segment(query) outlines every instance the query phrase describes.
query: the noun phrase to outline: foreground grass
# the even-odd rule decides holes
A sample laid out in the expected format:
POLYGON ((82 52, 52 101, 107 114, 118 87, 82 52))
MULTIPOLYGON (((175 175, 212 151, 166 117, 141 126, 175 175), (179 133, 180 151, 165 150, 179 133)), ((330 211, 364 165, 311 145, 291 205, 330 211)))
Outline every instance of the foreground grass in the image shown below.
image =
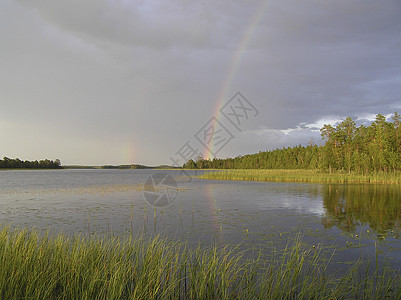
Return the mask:
POLYGON ((0 231, 0 299, 7 299, 201 299, 339 299, 348 298, 381 299, 385 297, 401 298, 399 278, 389 271, 371 272, 362 261, 357 262, 343 275, 336 277, 325 273, 327 263, 322 258, 322 251, 316 248, 306 247, 298 240, 291 246, 271 257, 269 261, 259 259, 245 260, 241 254, 227 248, 189 249, 182 243, 158 239, 146 240, 142 238, 125 240, 93 237, 85 239, 81 237, 69 238, 63 235, 52 237, 48 235, 42 236, 31 230, 12 230, 5 228, 0 231))
POLYGON ((228 170, 221 170, 213 172, 206 172, 198 178, 208 179, 231 180, 263 181, 297 182, 326 183, 374 183, 397 184, 401 183, 401 172, 378 172, 366 174, 362 174, 353 172, 349 173, 339 172, 330 173, 317 170, 288 170, 284 169, 276 170, 271 169, 267 170, 255 169, 232 169, 228 170))

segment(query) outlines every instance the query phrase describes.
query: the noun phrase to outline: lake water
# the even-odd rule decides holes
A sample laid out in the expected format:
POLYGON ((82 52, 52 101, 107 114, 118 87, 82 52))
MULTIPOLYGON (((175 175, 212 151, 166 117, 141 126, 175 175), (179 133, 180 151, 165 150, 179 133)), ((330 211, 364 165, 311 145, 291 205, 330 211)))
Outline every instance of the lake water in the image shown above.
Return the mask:
POLYGON ((0 171, 0 224, 15 227, 34 227, 41 231, 62 232, 69 235, 92 233, 123 236, 144 234, 150 236, 159 235, 173 239, 180 238, 191 244, 240 245, 240 249, 257 249, 267 254, 273 247, 280 249, 300 235, 309 246, 323 245, 333 253, 331 268, 354 261, 362 255, 376 262, 382 263, 386 262, 396 269, 401 267, 400 221, 401 217, 401 188, 395 185, 333 184, 278 183, 268 182, 216 181, 198 179, 187 175, 196 175, 194 170, 185 175, 179 170, 164 171, 156 170, 45 170, 15 171, 0 171), (153 190, 149 183, 165 179, 168 174, 167 190, 153 190), (153 205, 157 195, 161 195, 160 201, 153 205), (176 189, 168 188, 175 185, 176 189))

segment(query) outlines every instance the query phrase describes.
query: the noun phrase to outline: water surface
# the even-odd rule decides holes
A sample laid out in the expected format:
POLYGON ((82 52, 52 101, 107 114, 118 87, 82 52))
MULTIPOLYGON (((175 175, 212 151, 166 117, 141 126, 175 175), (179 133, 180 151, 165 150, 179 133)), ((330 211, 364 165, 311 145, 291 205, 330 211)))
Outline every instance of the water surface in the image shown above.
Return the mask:
POLYGON ((331 267, 354 261, 363 255, 373 261, 381 263, 388 262, 398 270, 401 265, 400 222, 401 214, 401 188, 395 185, 339 184, 319 184, 205 180, 187 176, 179 170, 166 171, 146 170, 43 170, 15 171, 0 171, 0 224, 5 225, 29 227, 72 235, 78 233, 89 234, 93 233, 124 236, 144 234, 149 236, 160 235, 173 239, 180 238, 192 244, 240 245, 240 249, 256 249, 268 254, 274 245, 278 250, 299 235, 309 246, 323 245, 334 252, 331 267), (148 177, 161 172, 169 174, 177 181, 178 191, 173 203, 166 207, 154 207, 147 202, 144 196, 143 186, 148 177))

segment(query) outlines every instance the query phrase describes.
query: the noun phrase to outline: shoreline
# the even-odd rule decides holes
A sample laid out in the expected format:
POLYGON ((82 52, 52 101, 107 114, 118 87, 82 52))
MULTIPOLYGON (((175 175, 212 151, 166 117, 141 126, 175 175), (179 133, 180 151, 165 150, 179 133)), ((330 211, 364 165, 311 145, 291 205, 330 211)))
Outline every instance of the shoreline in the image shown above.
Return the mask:
POLYGON ((196 177, 201 179, 218 180, 258 181, 269 182, 290 182, 313 183, 358 183, 381 184, 401 184, 401 172, 379 172, 364 174, 353 172, 349 173, 335 172, 330 173, 319 170, 295 169, 222 169, 212 172, 206 172, 202 175, 196 177))

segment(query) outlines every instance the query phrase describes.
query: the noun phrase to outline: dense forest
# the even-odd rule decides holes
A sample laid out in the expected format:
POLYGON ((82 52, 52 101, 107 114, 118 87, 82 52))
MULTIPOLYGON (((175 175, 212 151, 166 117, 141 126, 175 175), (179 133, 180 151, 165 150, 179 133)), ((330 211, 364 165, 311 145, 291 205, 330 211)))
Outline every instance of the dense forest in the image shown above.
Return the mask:
POLYGON ((324 145, 318 146, 311 143, 307 146, 298 146, 279 149, 225 159, 207 159, 199 158, 195 161, 191 159, 183 165, 184 168, 195 169, 307 169, 316 169, 329 171, 338 170, 349 172, 354 171, 365 173, 375 171, 401 171, 401 135, 400 128, 401 116, 396 112, 389 123, 381 113, 377 115, 375 121, 368 126, 361 125, 357 127, 355 121, 348 117, 342 122, 335 126, 325 125, 320 130, 324 145))
POLYGON ((62 168, 61 163, 59 159, 57 159, 54 161, 46 159, 45 160, 35 161, 26 161, 28 160, 23 161, 18 158, 14 159, 11 159, 7 157, 4 157, 3 160, 0 160, 0 169, 58 169, 62 168))

